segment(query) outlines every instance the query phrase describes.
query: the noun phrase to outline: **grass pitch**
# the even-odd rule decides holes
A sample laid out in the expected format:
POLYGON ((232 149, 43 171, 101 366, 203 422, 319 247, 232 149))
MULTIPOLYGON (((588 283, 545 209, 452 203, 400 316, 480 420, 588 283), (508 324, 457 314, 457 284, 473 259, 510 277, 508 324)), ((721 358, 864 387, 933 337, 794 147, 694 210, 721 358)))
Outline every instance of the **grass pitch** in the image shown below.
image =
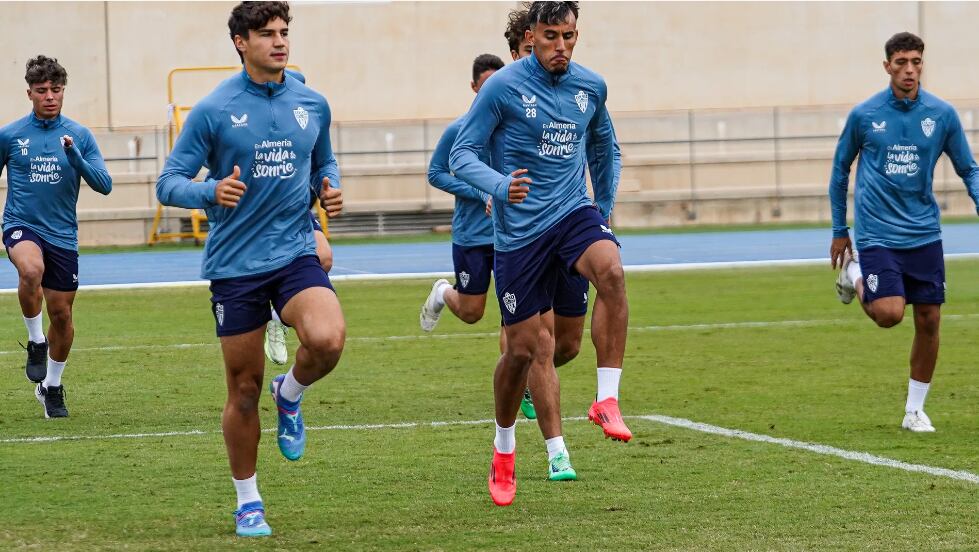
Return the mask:
MULTIPOLYGON (((219 426, 225 391, 206 288, 80 293, 76 303, 76 341, 64 376, 71 418, 46 421, 23 374, 23 353, 15 350, 25 334, 15 296, 0 296, 0 396, 0 549, 81 550, 369 549, 374 550, 544 549, 583 550, 975 550, 979 485, 632 419, 633 441, 625 445, 604 440, 599 429, 586 421, 567 420, 564 432, 580 481, 548 483, 543 441, 535 423, 518 425, 518 496, 510 508, 493 507, 485 485, 493 432, 491 423, 431 426, 431 422, 476 421, 492 418, 491 374, 497 355, 498 310, 491 304, 482 323, 469 327, 445 315, 433 337, 423 336, 416 319, 430 281, 339 283, 350 338, 338 370, 307 392, 304 408, 307 426, 419 423, 413 427, 311 430, 305 458, 292 464, 280 456, 272 434, 262 434, 258 481, 275 535, 269 539, 244 541, 233 536, 234 495, 219 426), (72 437, 47 443, 10 441, 37 437, 72 437)), ((630 274, 631 329, 621 395, 625 415, 662 414, 773 436, 825 444, 908 462, 976 472, 979 452, 979 378, 975 373, 975 336, 979 328, 979 262, 949 262, 949 287, 938 372, 926 407, 939 432, 916 436, 900 430, 913 329, 909 318, 894 330, 878 330, 854 305, 840 306, 832 290, 834 274, 826 267, 630 274)), ((560 370, 564 416, 583 417, 595 390, 594 356, 586 338, 581 357, 560 370)), ((263 427, 274 428, 275 413, 266 395, 262 405, 263 427)), ((281 371, 269 364, 267 378, 281 371)))

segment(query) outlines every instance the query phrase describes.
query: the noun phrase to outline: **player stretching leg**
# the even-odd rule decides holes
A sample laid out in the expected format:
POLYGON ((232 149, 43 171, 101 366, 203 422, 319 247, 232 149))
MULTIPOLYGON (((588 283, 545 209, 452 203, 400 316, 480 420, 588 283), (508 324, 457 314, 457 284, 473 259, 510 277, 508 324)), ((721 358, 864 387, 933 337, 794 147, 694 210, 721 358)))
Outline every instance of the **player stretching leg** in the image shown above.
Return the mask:
POLYGON ((912 33, 898 33, 886 42, 884 68, 891 78, 888 88, 855 107, 850 113, 837 146, 829 189, 833 222, 833 237, 830 251, 832 268, 842 267, 836 283, 840 301, 850 303, 856 296, 867 315, 881 328, 891 328, 903 320, 906 304, 912 304, 915 330, 910 357, 910 375, 903 428, 915 432, 936 431, 923 408, 936 365, 939 345, 940 307, 945 301, 945 273, 940 223, 940 211, 932 191, 934 169, 942 153, 946 153, 972 198, 979 206, 979 172, 955 108, 920 88, 924 42, 912 33), (856 245, 859 255, 854 255, 846 223, 847 193, 851 165, 859 153, 860 159, 857 170, 855 204, 856 245))
MULTIPOLYGON (((554 297, 554 308, 543 315, 542 320, 551 332, 554 343, 554 367, 560 367, 575 359, 581 347, 581 339, 585 324, 585 316, 588 312, 588 280, 580 275, 571 274, 567 271, 560 271, 554 297)), ((534 43, 527 14, 528 5, 511 11, 507 19, 507 28, 503 35, 510 50, 510 55, 515 61, 533 54, 534 43)), ((602 367, 598 371, 598 384, 595 401, 602 406, 613 399, 618 402, 621 371, 602 367)), ((607 222, 610 218, 622 167, 622 157, 617 139, 615 145, 615 183, 610 191, 602 198, 596 198, 596 202, 607 222)), ((537 416, 529 386, 520 405, 521 410, 529 419, 537 416)), ((592 419, 610 431, 605 432, 606 436, 621 440, 630 438, 620 428, 606 428, 602 422, 605 418, 595 412, 592 419)), ((565 444, 554 437, 549 438, 545 432, 548 454, 553 459, 565 444)), ((595 309, 604 309, 605 305, 600 298, 596 298, 595 309)), ((554 422, 546 423, 540 427, 554 426, 554 422)), ((532 369, 530 380, 536 371, 532 369)), ((548 385, 544 382, 538 385, 548 385)))
POLYGON ((105 195, 111 192, 112 182, 91 131, 61 114, 67 77, 65 69, 54 59, 39 55, 27 63, 26 81, 29 87, 27 94, 33 105, 32 114, 0 129, 0 172, 6 164, 8 188, 3 220, 3 243, 19 277, 18 296, 28 333, 26 374, 29 380, 36 383, 35 396, 42 406, 46 418, 68 416, 61 379, 73 340, 72 306, 78 286, 77 202, 81 178, 94 190, 105 195), (46 302, 50 323, 47 340, 43 332, 41 304, 46 302))
POLYGON ((211 280, 212 308, 223 352, 228 392, 222 426, 239 504, 235 512, 236 534, 243 536, 262 536, 271 534, 257 485, 256 466, 260 434, 258 406, 264 374, 262 335, 271 315, 269 302, 296 331, 300 344, 293 367, 286 374, 275 377, 270 385, 279 415, 278 442, 281 453, 292 461, 303 455, 306 438, 300 404, 305 390, 336 367, 345 342, 345 325, 339 302, 317 257, 312 225, 307 221, 311 183, 321 188, 320 200, 331 217, 343 207, 338 186, 340 177, 329 139, 330 111, 326 99, 284 72, 289 53, 289 5, 284 2, 245 2, 235 7, 229 20, 229 32, 245 66, 243 72, 226 80, 194 107, 157 184, 157 196, 164 205, 206 209, 211 225, 201 275, 211 280), (203 164, 210 170, 204 183, 191 181, 203 164))
MULTIPOLYGON (((506 327, 506 345, 494 377, 497 429, 488 484, 492 500, 499 505, 510 505, 515 495, 515 419, 531 363, 541 353, 553 354, 542 335, 541 313, 552 307, 556 270, 572 270, 585 276, 610 307, 593 315, 592 334, 600 367, 622 369, 628 319, 628 305, 617 241, 586 192, 584 176, 586 158, 583 149, 586 139, 594 154, 593 186, 604 195, 614 186, 614 140, 605 105, 607 90, 603 78, 570 60, 577 37, 576 23, 578 10, 576 2, 535 2, 528 11, 534 40, 534 55, 519 61, 487 81, 470 109, 450 156, 450 166, 458 177, 494 197, 495 267, 497 294, 506 327), (486 145, 503 156, 503 174, 480 162, 479 155, 486 145), (523 105, 535 97, 534 108, 523 105)), ((625 427, 617 406, 603 411, 609 425, 625 427)))

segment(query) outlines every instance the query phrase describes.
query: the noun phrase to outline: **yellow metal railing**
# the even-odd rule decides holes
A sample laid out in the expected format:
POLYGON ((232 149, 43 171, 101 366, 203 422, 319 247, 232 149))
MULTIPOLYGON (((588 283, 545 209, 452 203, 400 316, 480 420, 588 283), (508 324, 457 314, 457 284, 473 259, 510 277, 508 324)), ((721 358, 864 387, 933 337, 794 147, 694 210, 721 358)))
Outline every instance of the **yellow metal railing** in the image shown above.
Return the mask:
MULTIPOLYGON (((241 71, 241 65, 237 66, 214 66, 184 67, 176 68, 170 71, 167 78, 167 92, 169 119, 168 124, 168 144, 167 155, 171 152, 177 137, 182 129, 186 116, 192 109, 192 105, 176 105, 174 86, 175 77, 182 74, 195 73, 205 73, 234 72, 241 71)), ((151 230, 148 244, 152 245, 163 239, 172 239, 193 238, 198 244, 206 240, 207 231, 202 230, 202 223, 207 221, 207 216, 201 209, 191 209, 191 232, 160 232, 160 226, 163 215, 164 206, 158 203, 151 230)), ((328 220, 325 212, 317 201, 316 206, 318 216, 322 226, 324 234, 328 237, 328 220)), ((299 67, 289 64, 288 68, 297 71, 301 71, 299 67)))

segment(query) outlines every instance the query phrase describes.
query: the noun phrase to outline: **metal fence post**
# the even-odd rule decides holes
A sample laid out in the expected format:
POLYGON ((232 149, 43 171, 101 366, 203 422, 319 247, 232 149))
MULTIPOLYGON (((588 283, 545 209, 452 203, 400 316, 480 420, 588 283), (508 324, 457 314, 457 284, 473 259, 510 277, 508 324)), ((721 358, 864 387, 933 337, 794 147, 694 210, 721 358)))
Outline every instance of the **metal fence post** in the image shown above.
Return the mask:
POLYGON ((781 208, 780 204, 781 196, 781 183, 782 177, 781 170, 780 139, 779 124, 780 122, 779 109, 777 106, 772 108, 773 132, 773 154, 775 186, 775 190, 774 205, 771 212, 772 218, 779 218, 781 215, 781 208))
POLYGON ((691 221, 697 219, 697 211, 696 204, 697 200, 696 193, 695 162, 695 146, 694 141, 695 137, 694 124, 694 115, 693 110, 688 110, 688 158, 690 186, 690 205, 687 210, 687 219, 691 221))

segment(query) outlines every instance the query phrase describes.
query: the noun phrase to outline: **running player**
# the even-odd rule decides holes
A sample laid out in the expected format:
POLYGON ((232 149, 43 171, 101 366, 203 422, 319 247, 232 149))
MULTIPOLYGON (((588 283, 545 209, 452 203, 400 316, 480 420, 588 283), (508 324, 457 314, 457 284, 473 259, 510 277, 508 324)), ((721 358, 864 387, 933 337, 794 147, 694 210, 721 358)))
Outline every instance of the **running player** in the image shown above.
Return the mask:
POLYGON ((231 37, 244 65, 243 72, 226 80, 193 108, 157 183, 157 196, 164 205, 206 209, 211 226, 202 267, 202 277, 211 279, 212 309, 223 352, 228 392, 222 423, 234 484, 237 492, 236 533, 242 536, 262 536, 271 534, 256 479, 256 459, 260 434, 258 405, 264 373, 262 334, 271 316, 270 301, 285 323, 295 326, 300 343, 293 368, 271 380, 270 388, 278 410, 278 445, 285 458, 296 461, 304 452, 306 437, 300 405, 305 389, 335 368, 345 342, 345 322, 335 293, 315 254, 315 240, 308 215, 311 174, 328 215, 340 213, 339 174, 329 138, 330 110, 325 98, 284 72, 289 56, 289 5, 284 2, 243 2, 233 9, 228 23, 231 37), (192 181, 203 165, 209 172, 204 182, 192 181))
MULTIPOLYGON (((589 165, 598 203, 609 210, 614 182, 614 138, 605 105, 607 91, 603 78, 570 60, 578 35, 576 27, 578 8, 577 2, 535 2, 528 11, 535 54, 519 61, 486 82, 464 122, 450 156, 450 166, 458 177, 494 197, 495 266, 497 294, 506 328, 506 345, 494 378, 497 425, 493 460, 488 480, 491 497, 497 505, 511 504, 517 487, 514 471, 515 419, 531 363, 536 357, 553 355, 540 335, 543 330, 541 314, 552 307, 557 271, 567 270, 584 275, 596 288, 597 295, 608 306, 593 313, 592 332, 600 369, 621 373, 628 319, 628 306, 618 244, 606 220, 586 194, 584 145, 586 140, 596 162, 589 165), (502 159, 503 175, 478 160, 483 148, 489 147, 494 159, 502 159)), ((615 396, 593 404, 589 414, 608 434, 626 441, 631 436, 622 419, 615 396)))
MULTIPOLYGON (((451 123, 444 131, 433 153, 428 172, 428 180, 431 185, 456 196, 452 224, 452 250, 456 283, 453 287, 445 278, 437 280, 421 309, 420 324, 424 331, 432 331, 437 323, 443 308, 447 306, 459 319, 469 324, 474 324, 482 318, 485 308, 487 291, 489 287, 494 255, 493 244, 493 222, 486 214, 488 195, 455 177, 448 167, 449 154, 465 116, 465 114, 451 123)), ((499 57, 489 54, 482 54, 473 61, 471 88, 476 94, 487 78, 505 65, 499 57)), ((483 152, 482 160, 488 163, 488 152, 483 152)))
POLYGON ((28 334, 26 373, 29 380, 35 383, 35 396, 43 407, 46 418, 67 417, 64 386, 61 381, 74 336, 72 308, 78 285, 77 203, 81 178, 96 192, 106 195, 111 192, 112 182, 91 130, 61 115, 67 77, 66 70, 54 59, 42 55, 28 61, 25 78, 28 85, 27 95, 34 107, 31 114, 0 129, 0 172, 6 164, 8 189, 3 219, 3 243, 19 277, 18 296, 28 334), (46 303, 50 324, 46 339, 42 322, 42 303, 46 303))
POLYGON ((888 87, 851 110, 836 149, 829 188, 834 232, 830 251, 832 268, 842 267, 836 285, 840 300, 847 305, 857 296, 865 313, 881 328, 891 328, 903 320, 906 304, 913 304, 915 332, 910 355, 910 377, 902 427, 915 433, 936 431, 923 407, 936 366, 939 344, 940 308, 945 301, 945 273, 939 211, 932 189, 934 169, 942 152, 948 156, 974 202, 979 206, 979 171, 954 106, 920 88, 924 43, 918 36, 905 32, 896 34, 886 42, 884 68, 891 80, 888 87), (856 175, 855 217, 857 255, 853 251, 846 219, 848 182, 851 165, 859 153, 860 159, 856 175))

